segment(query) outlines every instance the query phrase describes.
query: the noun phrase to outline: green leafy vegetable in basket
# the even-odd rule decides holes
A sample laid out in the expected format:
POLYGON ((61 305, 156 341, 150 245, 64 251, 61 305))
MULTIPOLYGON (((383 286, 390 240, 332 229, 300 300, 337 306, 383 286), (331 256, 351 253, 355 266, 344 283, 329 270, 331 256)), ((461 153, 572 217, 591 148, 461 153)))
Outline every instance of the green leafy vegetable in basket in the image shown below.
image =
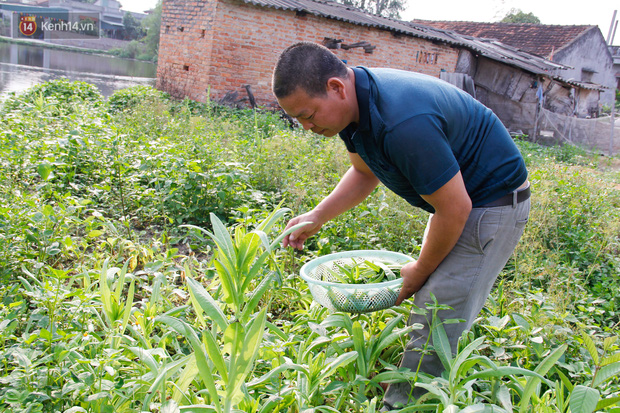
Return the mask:
POLYGON ((335 263, 336 268, 329 270, 330 275, 333 277, 331 280, 323 279, 326 281, 333 281, 334 277, 338 282, 345 284, 368 284, 377 283, 394 280, 400 276, 400 270, 402 266, 393 264, 388 265, 381 262, 374 262, 367 260, 359 262, 352 259, 353 263, 341 265, 335 263))
POLYGON ((361 290, 349 292, 333 287, 327 287, 327 295, 333 308, 337 311, 341 311, 351 313, 367 313, 388 308, 394 305, 398 296, 398 293, 389 288, 387 288, 371 293, 361 290))

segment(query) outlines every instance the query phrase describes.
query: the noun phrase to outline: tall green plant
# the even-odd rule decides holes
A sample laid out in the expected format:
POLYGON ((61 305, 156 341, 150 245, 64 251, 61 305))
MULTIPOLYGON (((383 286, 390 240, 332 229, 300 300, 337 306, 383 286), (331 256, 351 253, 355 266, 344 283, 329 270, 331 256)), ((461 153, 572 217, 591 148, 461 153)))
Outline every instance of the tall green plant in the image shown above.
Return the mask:
POLYGON ((246 380, 252 369, 261 344, 266 324, 267 306, 256 312, 266 291, 271 287, 274 277, 273 271, 264 276, 266 261, 287 234, 307 224, 303 223, 291 228, 271 242, 266 234, 288 210, 278 208, 249 233, 241 226, 236 228, 233 237, 215 214, 211 214, 212 232, 193 226, 188 226, 206 234, 217 244, 217 253, 214 260, 218 280, 221 286, 223 303, 219 303, 200 283, 192 278, 190 269, 186 266, 186 274, 193 307, 203 327, 201 335, 186 322, 172 316, 159 316, 157 320, 166 324, 188 339, 193 351, 193 358, 188 361, 181 381, 177 384, 185 389, 191 375, 199 376, 209 396, 210 408, 217 412, 231 413, 245 396, 243 390, 246 380))

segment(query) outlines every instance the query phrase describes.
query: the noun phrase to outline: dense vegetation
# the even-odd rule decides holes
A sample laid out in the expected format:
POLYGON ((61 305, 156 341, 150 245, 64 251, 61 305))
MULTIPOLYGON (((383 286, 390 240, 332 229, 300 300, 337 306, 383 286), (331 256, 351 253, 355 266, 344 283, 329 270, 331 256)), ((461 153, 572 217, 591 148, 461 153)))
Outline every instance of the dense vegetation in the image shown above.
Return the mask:
POLYGON ((405 323, 411 304, 365 315, 331 313, 315 304, 298 272, 302 263, 330 252, 358 249, 386 249, 416 256, 427 216, 380 188, 359 207, 325 226, 301 254, 280 248, 278 240, 288 217, 312 207, 331 189, 347 166, 343 145, 336 139, 323 139, 291 128, 274 113, 229 110, 215 105, 173 101, 156 90, 140 87, 119 91, 106 101, 91 85, 54 80, 7 99, 0 110, 0 410, 10 412, 375 412, 382 405, 382 383, 410 379, 430 392, 403 412, 583 412, 620 410, 619 290, 620 250, 620 174, 607 163, 574 147, 545 148, 521 140, 517 142, 527 162, 534 191, 532 217, 520 246, 501 275, 490 300, 470 332, 463 336, 457 356, 445 351, 441 322, 435 322, 435 339, 425 349, 438 351, 447 369, 442 377, 430 378, 397 368, 409 328, 405 323))

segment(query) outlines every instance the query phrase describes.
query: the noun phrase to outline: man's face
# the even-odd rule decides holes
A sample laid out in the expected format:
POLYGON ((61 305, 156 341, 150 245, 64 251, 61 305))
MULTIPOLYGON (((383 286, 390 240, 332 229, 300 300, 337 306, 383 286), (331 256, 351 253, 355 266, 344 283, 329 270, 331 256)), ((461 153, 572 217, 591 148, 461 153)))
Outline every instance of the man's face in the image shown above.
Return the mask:
POLYGON ((327 94, 323 96, 313 97, 309 96, 302 88, 298 88, 295 92, 284 98, 278 99, 279 104, 286 113, 297 120, 307 130, 311 130, 315 133, 328 137, 331 137, 337 134, 351 123, 351 118, 347 111, 347 107, 341 93, 335 88, 327 88, 327 94))

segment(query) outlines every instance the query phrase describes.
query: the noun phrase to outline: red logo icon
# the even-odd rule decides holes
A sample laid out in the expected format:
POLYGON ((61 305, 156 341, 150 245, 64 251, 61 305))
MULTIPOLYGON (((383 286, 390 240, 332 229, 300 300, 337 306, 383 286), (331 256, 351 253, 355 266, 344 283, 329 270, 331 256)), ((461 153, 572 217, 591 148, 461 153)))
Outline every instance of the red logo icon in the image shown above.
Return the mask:
POLYGON ((36 17, 34 16, 20 16, 19 29, 22 34, 26 36, 31 36, 36 32, 37 28, 36 17))

